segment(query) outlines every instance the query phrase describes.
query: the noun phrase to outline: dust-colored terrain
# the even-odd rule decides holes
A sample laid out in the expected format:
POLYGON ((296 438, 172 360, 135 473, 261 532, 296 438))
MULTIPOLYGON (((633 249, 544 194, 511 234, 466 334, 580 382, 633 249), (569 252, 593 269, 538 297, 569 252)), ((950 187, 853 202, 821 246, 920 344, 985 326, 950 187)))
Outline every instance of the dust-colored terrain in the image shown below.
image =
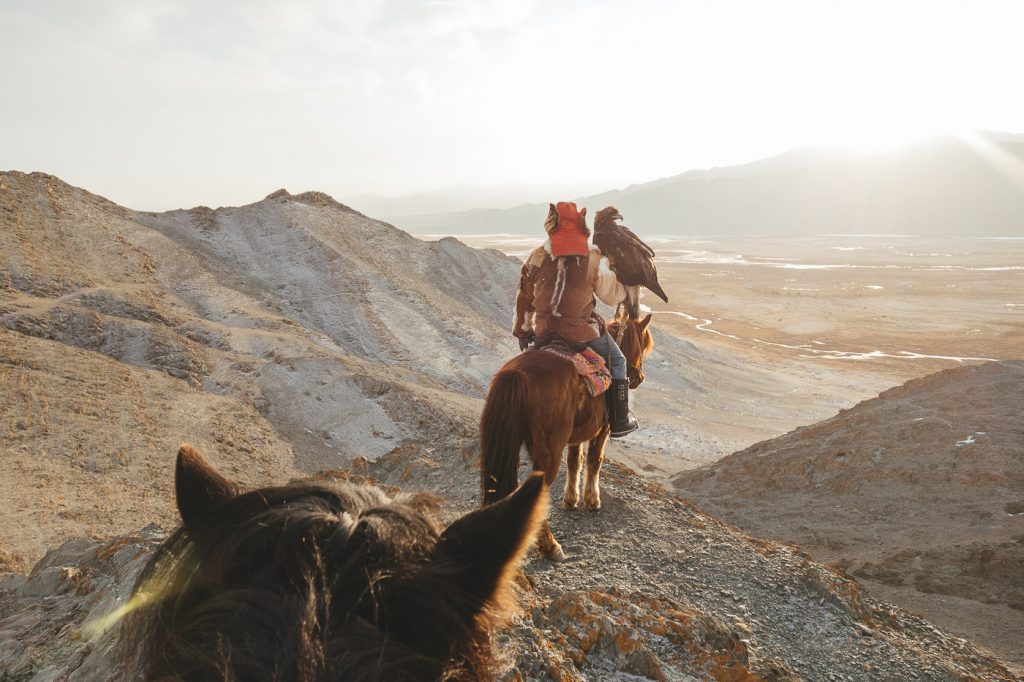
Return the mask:
POLYGON ((206 448, 245 483, 264 483, 345 465, 355 457, 374 457, 414 440, 459 447, 470 439, 472 422, 490 375, 515 346, 501 333, 511 301, 516 262, 497 253, 474 251, 451 239, 428 244, 354 212, 315 192, 293 197, 282 191, 248 207, 214 210, 203 208, 155 215, 133 212, 44 174, 0 173, 0 373, 5 399, 0 406, 0 445, 7 465, 0 486, 0 542, 7 565, 24 569, 64 539, 94 533, 106 535, 137 529, 140 520, 173 522, 168 455, 184 440, 206 448))
MULTIPOLYGON (((133 575, 164 530, 146 524, 173 525, 172 460, 178 442, 192 441, 222 469, 249 486, 313 475, 370 480, 444 495, 450 516, 478 505, 475 428, 488 378, 516 349, 507 330, 519 262, 496 251, 476 251, 451 238, 427 243, 351 210, 323 194, 276 192, 249 206, 150 214, 131 211, 44 174, 0 173, 0 383, 7 398, 0 409, 0 450, 6 470, 0 481, 0 579, 0 677, 13 680, 102 679, 117 663, 108 650, 117 627, 102 635, 87 625, 124 603, 133 575)), ((853 366, 718 334, 671 311, 696 316, 704 309, 680 307, 656 312, 656 350, 647 363, 647 381, 635 399, 645 430, 608 448, 608 456, 644 471, 645 476, 609 462, 600 513, 553 511, 552 523, 570 557, 564 565, 530 561, 520 597, 527 608, 499 638, 511 679, 929 679, 1013 679, 1001 662, 899 608, 867 598, 856 580, 779 543, 754 539, 650 483, 822 418, 892 385, 901 371, 925 373, 951 360, 869 360, 853 366)), ((702 274, 665 263, 662 280, 677 288, 702 274)), ((731 309, 738 317, 747 286, 739 281, 731 309)), ((687 297, 669 289, 674 305, 687 297)))
POLYGON ((706 467, 678 475, 676 489, 701 506, 755 534, 779 537, 798 544, 817 558, 840 565, 889 598, 909 603, 946 627, 982 643, 1003 656, 1024 664, 1024 365, 1024 360, 957 368, 907 382, 828 420, 753 446, 706 467))
MULTIPOLYGON (((637 401, 646 429, 614 451, 633 466, 659 477, 673 471, 680 493, 754 534, 794 542, 817 557, 855 570, 873 592, 914 609, 1024 665, 1024 616, 1011 606, 1020 590, 1022 520, 1002 507, 1024 497, 1019 475, 1024 449, 1024 377, 998 365, 982 365, 987 359, 1021 360, 1024 349, 1024 240, 1003 238, 950 239, 851 235, 792 239, 649 239, 658 251, 659 274, 671 303, 647 296, 658 330, 671 330, 672 338, 660 348, 672 370, 659 376, 656 363, 637 401), (856 419, 859 410, 770 442, 771 436, 825 419, 894 385, 949 368, 961 369, 923 381, 921 422, 901 413, 856 419), (782 463, 783 446, 809 470, 818 465, 841 469, 849 488, 842 496, 826 485, 794 490, 807 480, 782 463), (943 479, 959 463, 992 453, 998 442, 1000 455, 977 462, 984 471, 964 489, 962 473, 943 479), (837 451, 882 456, 905 473, 890 479, 874 461, 835 460, 837 451), (724 452, 713 449, 748 441, 768 441, 720 463, 726 475, 705 479, 724 452), (648 448, 663 433, 678 446, 648 448), (992 489, 992 476, 1002 479, 1001 487, 992 489), (691 473, 697 463, 710 466, 691 473), (988 537, 978 529, 992 526, 988 537)), ((509 236, 466 240, 519 254, 529 239, 509 236)))
MULTIPOLYGON (((650 294, 641 299, 654 313, 658 347, 647 371, 651 379, 636 395, 637 412, 645 428, 622 444, 616 456, 665 483, 675 473, 708 463, 751 444, 829 417, 892 386, 942 369, 994 359, 1024 358, 1024 239, 978 239, 840 235, 788 239, 776 238, 644 237, 656 249, 659 278, 670 298, 668 305, 650 294)), ((461 236, 471 246, 496 248, 521 257, 537 239, 515 235, 461 236)))
MULTIPOLYGON (((500 680, 615 680, 619 682, 717 680, 771 681, 820 680, 1014 680, 1015 676, 996 659, 896 606, 870 599, 852 577, 815 562, 790 546, 754 538, 704 513, 633 472, 613 463, 606 465, 600 513, 552 509, 552 523, 568 554, 568 561, 556 564, 535 558, 528 562, 518 593, 521 609, 495 639, 504 667, 500 680)), ((0 578, 0 608, 12 615, 0 619, 0 670, 13 679, 65 679, 76 682, 98 679, 133 679, 112 651, 118 625, 104 631, 108 614, 126 599, 128 586, 163 533, 152 527, 105 541, 75 539, 52 551, 27 576, 14 574, 0 578)), ((477 482, 473 459, 419 449, 390 453, 375 461, 357 463, 354 472, 335 472, 322 475, 439 491, 455 503, 451 515, 471 508, 477 482)))
POLYGON ((956 358, 1018 359, 1024 349, 1024 238, 939 238, 840 235, 797 239, 730 240, 658 240, 659 270, 679 297, 668 306, 649 296, 653 308, 678 318, 675 324, 699 330, 709 342, 714 336, 738 349, 748 349, 763 357, 821 361, 807 364, 880 372, 906 379, 949 367, 956 358))

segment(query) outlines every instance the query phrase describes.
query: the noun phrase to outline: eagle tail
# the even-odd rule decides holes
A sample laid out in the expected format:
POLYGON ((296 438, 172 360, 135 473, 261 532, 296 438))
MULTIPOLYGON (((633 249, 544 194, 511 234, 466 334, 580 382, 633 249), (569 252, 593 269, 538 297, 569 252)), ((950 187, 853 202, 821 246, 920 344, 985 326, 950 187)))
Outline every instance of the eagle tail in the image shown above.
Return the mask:
POLYGON ((666 294, 657 280, 654 280, 645 286, 653 293, 663 300, 664 302, 668 303, 668 299, 666 294))
POLYGON ((645 287, 660 298, 667 303, 668 299, 658 280, 658 275, 656 267, 652 259, 647 259, 641 262, 642 278, 642 282, 645 287))

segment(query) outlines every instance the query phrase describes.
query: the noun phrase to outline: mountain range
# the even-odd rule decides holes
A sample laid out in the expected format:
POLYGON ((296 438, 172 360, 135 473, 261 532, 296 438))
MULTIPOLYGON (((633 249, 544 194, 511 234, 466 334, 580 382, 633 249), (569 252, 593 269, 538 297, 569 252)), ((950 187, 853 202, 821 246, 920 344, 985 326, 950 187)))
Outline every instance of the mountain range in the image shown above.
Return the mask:
POLYGON ((293 195, 281 190, 249 206, 213 210, 204 207, 158 214, 133 211, 45 174, 0 173, 0 344, 7 398, 0 410, 11 426, 2 440, 8 472, 0 502, 7 552, 34 561, 57 538, 124 527, 135 518, 173 519, 164 454, 184 439, 238 459, 229 467, 251 484, 344 465, 357 457, 372 458, 428 433, 435 444, 464 444, 491 374, 517 348, 506 330, 519 263, 495 251, 472 250, 451 238, 427 243, 315 193, 293 195), (52 484, 64 489, 53 497, 38 494, 52 484))
MULTIPOLYGON (((424 242, 321 194, 279 190, 248 206, 151 213, 133 211, 43 173, 0 172, 0 456, 0 680, 117 680, 119 660, 110 651, 118 627, 97 634, 89 625, 122 606, 143 561, 177 521, 173 505, 173 457, 181 441, 193 442, 224 472, 249 487, 311 477, 434 492, 445 499, 448 519, 479 505, 476 427, 487 382, 504 359, 517 352, 507 329, 520 262, 495 251, 471 249, 454 239, 424 242)), ((616 461, 607 461, 602 481, 602 510, 592 514, 554 508, 550 519, 570 558, 560 565, 531 559, 516 594, 523 609, 495 639, 504 657, 504 680, 929 680, 1015 680, 1008 664, 958 635, 866 592, 850 569, 868 576, 913 575, 901 564, 827 566, 789 543, 753 537, 616 461)), ((643 395, 675 413, 685 390, 702 420, 751 421, 770 396, 771 374, 658 330, 643 395), (712 375, 735 384, 725 392, 710 389, 712 375)), ((971 428, 1006 446, 1001 456, 949 480, 962 494, 983 495, 985 488, 964 482, 978 471, 1013 483, 1019 394, 999 388, 1006 410, 971 428)), ((1012 363, 994 374, 952 373, 933 380, 949 395, 972 395, 989 385, 1013 385, 1012 363)), ((928 433, 962 438, 972 401, 952 418, 929 413, 928 433)), ((697 445, 674 418, 644 428, 680 451, 697 445)), ((888 418, 847 424, 851 444, 902 423, 888 418)), ((875 484, 850 444, 847 488, 875 484)), ((898 478, 882 492, 899 504, 910 487, 898 478)), ((780 376, 784 389, 795 388, 800 377, 780 376)), ((1006 514, 1019 512, 1012 499, 1001 499, 1006 514)), ((627 449, 615 443, 607 452, 613 460, 627 449)))
POLYGON ((368 215, 381 217, 392 222, 400 222, 402 217, 456 212, 484 208, 512 208, 524 204, 540 202, 551 196, 584 196, 604 191, 608 184, 592 182, 564 184, 514 184, 491 186, 456 186, 404 195, 359 194, 345 197, 345 203, 368 215))
MULTIPOLYGON (((550 196, 549 201, 572 199, 593 211, 615 204, 625 217, 624 223, 645 234, 680 235, 744 235, 787 236, 829 233, 1000 236, 1024 236, 1024 136, 992 132, 978 132, 957 136, 934 137, 885 152, 859 153, 829 147, 807 147, 741 165, 686 172, 678 175, 597 194, 573 197, 550 196)), ((547 205, 543 202, 504 209, 490 208, 456 212, 409 214, 390 211, 387 206, 375 206, 384 218, 413 233, 462 234, 514 233, 536 234, 541 228, 547 205)))

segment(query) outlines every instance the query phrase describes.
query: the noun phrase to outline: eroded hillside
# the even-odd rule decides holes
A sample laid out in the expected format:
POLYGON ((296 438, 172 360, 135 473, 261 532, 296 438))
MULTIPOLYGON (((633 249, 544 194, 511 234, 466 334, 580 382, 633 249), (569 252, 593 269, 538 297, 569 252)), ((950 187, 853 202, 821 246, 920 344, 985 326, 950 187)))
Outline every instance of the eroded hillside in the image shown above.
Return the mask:
POLYGON ((1024 517, 1024 361, 1009 361, 951 369, 908 382, 826 420, 755 445, 708 466, 678 475, 676 489, 703 507, 753 533, 781 538, 798 544, 820 560, 835 562, 861 579, 871 581, 871 590, 900 601, 1020 662, 1024 662, 1024 517))
POLYGON ((513 346, 498 329, 506 325, 518 264, 496 252, 476 251, 450 239, 428 244, 314 193, 292 196, 282 190, 251 206, 214 210, 202 208, 156 215, 135 213, 46 174, 0 173, 0 382, 8 399, 0 406, 0 444, 9 466, 0 486, 0 514, 5 562, 22 569, 63 539, 79 535, 128 532, 143 518, 170 523, 170 480, 165 458, 181 441, 190 440, 222 455, 221 463, 253 485, 343 465, 355 457, 374 457, 412 441, 461 448, 467 443, 486 381, 513 346))
MULTIPOLYGON (((138 567, 175 520, 171 483, 173 454, 181 441, 192 441, 224 471, 249 487, 307 476, 361 480, 442 494, 450 517, 478 505, 475 433, 484 387, 501 360, 515 352, 506 329, 518 263, 495 252, 474 251, 452 239, 424 243, 319 194, 277 192, 250 206, 142 215, 43 174, 4 173, 0 175, 0 383, 9 399, 0 406, 0 449, 6 466, 0 485, 0 679, 91 680, 114 676, 120 660, 110 650, 118 625, 103 634, 89 625, 123 605, 138 567)), ((619 680, 1013 679, 1001 662, 897 607, 869 599, 856 580, 786 545, 756 539, 707 515, 619 464, 608 463, 600 513, 553 511, 552 523, 570 558, 562 565, 531 559, 519 593, 524 609, 498 637, 508 679, 619 680)), ((699 395, 731 360, 666 337, 647 374, 660 400, 679 385, 699 395), (672 363, 714 363, 684 376, 672 363)), ((647 434, 679 448, 667 420, 647 434)), ((766 371, 758 371, 758 396, 772 376, 766 371)), ((754 394, 739 409, 759 411, 754 394)), ((629 453, 643 459, 643 439, 629 453)), ((671 419, 679 409, 665 398, 671 419)))

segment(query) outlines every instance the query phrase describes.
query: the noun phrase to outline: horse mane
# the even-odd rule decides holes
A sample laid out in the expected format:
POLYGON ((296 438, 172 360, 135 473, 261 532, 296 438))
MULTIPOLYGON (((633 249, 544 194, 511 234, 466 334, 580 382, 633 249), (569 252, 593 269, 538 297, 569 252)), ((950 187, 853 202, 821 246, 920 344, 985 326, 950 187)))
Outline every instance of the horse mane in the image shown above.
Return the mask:
MULTIPOLYGON (((516 509, 506 503, 465 516, 443 532, 434 518, 440 502, 434 496, 402 494, 393 499, 374 487, 308 481, 236 494, 202 508, 182 497, 182 456, 195 452, 185 445, 179 453, 178 500, 185 521, 152 556, 137 582, 119 645, 144 679, 169 680, 478 680, 493 677, 490 629, 500 618, 501 594, 511 566, 517 566, 546 510, 542 481, 534 479, 516 509), (485 525, 498 521, 510 531, 511 542, 497 541, 497 548, 475 546, 476 534, 495 534, 485 525), (484 553, 493 552, 476 563, 466 558, 469 552, 484 553), (446 537, 455 528, 460 534, 446 545, 446 537), (523 517, 521 527, 505 510, 523 517)), ((212 490, 211 500, 224 491, 212 490)), ((210 492, 199 488, 199 498, 210 492)))

